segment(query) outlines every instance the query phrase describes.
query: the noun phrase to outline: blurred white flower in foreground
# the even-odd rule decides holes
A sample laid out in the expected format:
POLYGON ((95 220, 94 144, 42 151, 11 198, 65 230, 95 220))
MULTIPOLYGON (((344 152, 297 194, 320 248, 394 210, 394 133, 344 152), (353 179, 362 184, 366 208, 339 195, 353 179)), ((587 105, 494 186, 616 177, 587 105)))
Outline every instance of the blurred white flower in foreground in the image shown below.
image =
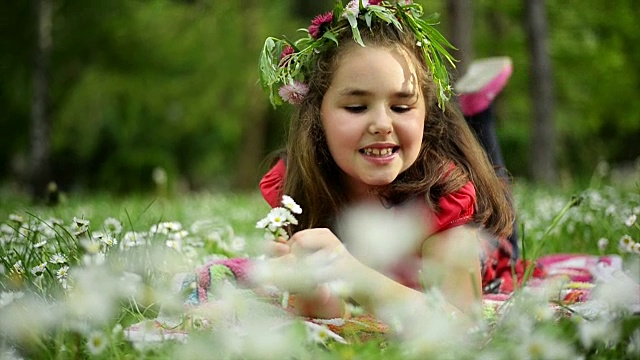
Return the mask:
POLYGON ((628 227, 630 227, 634 225, 637 219, 637 215, 635 214, 631 214, 625 221, 625 225, 628 227))
POLYGON ((345 211, 338 220, 338 237, 343 241, 349 252, 361 261, 375 268, 385 268, 414 253, 423 239, 425 231, 419 218, 420 214, 409 209, 397 211, 393 209, 382 209, 365 205, 351 208, 345 211))

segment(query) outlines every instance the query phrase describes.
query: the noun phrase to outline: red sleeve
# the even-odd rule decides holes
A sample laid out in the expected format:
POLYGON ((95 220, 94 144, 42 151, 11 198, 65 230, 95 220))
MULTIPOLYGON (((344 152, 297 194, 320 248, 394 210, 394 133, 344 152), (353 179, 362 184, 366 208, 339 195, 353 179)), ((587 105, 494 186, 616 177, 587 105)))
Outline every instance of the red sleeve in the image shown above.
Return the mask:
POLYGON ((280 204, 282 193, 282 188, 286 172, 285 164, 283 159, 280 159, 263 177, 259 183, 259 187, 263 197, 271 207, 276 207, 280 204))
POLYGON ((475 202, 476 202, 476 192, 473 183, 469 181, 457 191, 444 196, 439 199, 438 203, 440 210, 435 216, 433 222, 433 233, 438 233, 456 226, 467 224, 473 219, 475 202))

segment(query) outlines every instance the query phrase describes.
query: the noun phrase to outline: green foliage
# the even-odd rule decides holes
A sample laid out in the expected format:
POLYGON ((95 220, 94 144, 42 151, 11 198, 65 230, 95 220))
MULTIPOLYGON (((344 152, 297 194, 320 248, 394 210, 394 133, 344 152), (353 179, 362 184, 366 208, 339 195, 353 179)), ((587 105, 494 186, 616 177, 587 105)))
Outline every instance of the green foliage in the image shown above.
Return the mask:
MULTIPOLYGON (((303 6, 288 0, 239 1, 111 0, 66 0, 54 2, 52 75, 53 165, 56 180, 64 187, 99 188, 126 191, 152 188, 151 172, 159 166, 168 173, 168 188, 227 188, 236 173, 239 156, 247 131, 264 118, 268 131, 252 151, 263 153, 279 145, 287 112, 273 112, 259 86, 258 59, 264 39, 270 36, 295 38, 295 29, 308 26, 310 18, 297 18, 293 8, 303 6)), ((636 28, 636 1, 618 0, 614 6, 602 1, 586 6, 580 0, 546 2, 549 27, 549 47, 555 76, 556 120, 558 136, 559 165, 570 180, 588 175, 601 159, 614 165, 630 162, 640 155, 640 104, 632 100, 639 95, 640 73, 636 64, 640 62, 639 34, 636 28)), ((475 57, 511 55, 515 69, 508 85, 497 101, 500 140, 508 167, 515 176, 527 177, 532 107, 529 95, 529 62, 522 2, 503 0, 473 1, 475 57)), ((33 2, 11 1, 0 4, 0 111, 0 178, 4 180, 24 177, 28 165, 32 62, 35 34, 33 2)), ((439 31, 447 31, 446 1, 422 0, 425 14, 441 13, 439 31)), ((325 0, 322 8, 329 10, 335 2, 325 0)))
POLYGON ((252 100, 254 86, 258 76, 255 64, 259 42, 271 22, 281 21, 279 7, 269 3, 244 7, 238 2, 214 2, 204 1, 188 4, 165 1, 156 1, 151 4, 144 2, 128 2, 124 7, 127 17, 105 21, 106 52, 110 58, 107 62, 92 58, 73 85, 57 113, 54 132, 56 153, 64 155, 67 165, 90 165, 96 172, 88 174, 91 182, 100 187, 124 190, 149 187, 152 168, 163 167, 173 179, 183 175, 194 187, 210 185, 213 180, 223 187, 239 148, 242 131, 253 119, 248 118, 252 107, 261 105, 252 100))
MULTIPOLYGON (((158 166, 164 168, 173 184, 182 178, 191 187, 214 186, 224 188, 230 178, 229 170, 236 162, 244 130, 250 126, 266 101, 259 93, 256 61, 261 42, 276 24, 286 24, 289 16, 282 1, 244 2, 221 2, 205 0, 190 2, 163 1, 107 1, 89 2, 68 0, 56 4, 53 22, 54 52, 52 64, 54 176, 61 183, 126 191, 151 188, 151 171, 158 166)), ((18 53, 7 57, 3 51, 0 71, 6 70, 9 80, 0 86, 0 100, 9 104, 8 118, 2 121, 3 128, 22 118, 19 136, 12 136, 9 142, 1 142, 9 155, 28 153, 29 83, 28 56, 18 53), (22 72, 12 69, 18 64, 22 72)), ((30 38, 11 43, 17 50, 21 44, 34 42, 30 38)), ((24 14, 21 24, 32 24, 32 19, 24 14)), ((15 6, 12 12, 26 11, 15 6)), ((13 159, 0 159, 4 165, 13 159)))
MULTIPOLYGON (((640 113, 637 102, 631 100, 639 95, 640 73, 636 65, 640 59, 640 49, 634 45, 640 40, 634 26, 637 2, 630 0, 616 2, 616 7, 600 0, 586 7, 583 2, 575 0, 561 2, 545 1, 548 20, 548 47, 551 57, 555 81, 557 148, 561 170, 573 179, 588 176, 601 159, 616 164, 630 162, 640 156, 640 144, 634 140, 640 138, 640 113)), ((482 0, 473 2, 475 17, 473 21, 475 58, 506 55, 513 58, 514 71, 508 85, 497 99, 497 107, 499 124, 498 133, 508 169, 516 176, 525 178, 528 174, 529 149, 532 115, 532 107, 529 91, 530 83, 536 80, 529 76, 529 62, 523 2, 504 0, 482 0)), ((427 11, 446 12, 445 1, 422 1, 427 11)), ((447 27, 446 16, 442 16, 443 26, 447 27)))

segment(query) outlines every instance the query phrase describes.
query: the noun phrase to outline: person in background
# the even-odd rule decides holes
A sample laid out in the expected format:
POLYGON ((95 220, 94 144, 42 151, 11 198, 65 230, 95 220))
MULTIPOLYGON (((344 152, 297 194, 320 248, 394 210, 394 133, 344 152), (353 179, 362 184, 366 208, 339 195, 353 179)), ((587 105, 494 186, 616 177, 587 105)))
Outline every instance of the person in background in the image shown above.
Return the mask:
MULTIPOLYGON (((458 96, 458 102, 466 120, 487 153, 499 177, 505 181, 510 182, 510 176, 507 170, 496 131, 496 118, 494 101, 507 84, 513 70, 512 59, 506 56, 480 59, 472 62, 467 71, 455 83, 454 89, 458 96)), ((512 248, 512 259, 517 260, 519 253, 517 223, 514 223, 513 230, 508 239, 512 248)))

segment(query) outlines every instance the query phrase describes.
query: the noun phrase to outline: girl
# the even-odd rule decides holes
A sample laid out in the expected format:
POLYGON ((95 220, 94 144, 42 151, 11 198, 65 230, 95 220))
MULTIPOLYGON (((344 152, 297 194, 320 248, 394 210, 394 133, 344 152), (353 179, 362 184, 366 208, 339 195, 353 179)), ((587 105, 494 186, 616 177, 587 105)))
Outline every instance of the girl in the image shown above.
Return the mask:
MULTIPOLYGON (((449 80, 443 62, 451 59, 445 48, 449 44, 421 17, 421 6, 409 2, 351 1, 345 8, 338 4, 334 11, 316 17, 309 28, 308 35, 294 43, 287 40, 267 39, 261 60, 262 81, 274 106, 286 101, 295 105, 284 158, 283 156, 259 183, 265 199, 276 207, 283 194, 291 195, 303 209, 295 232, 288 240, 280 239, 269 246, 272 261, 296 268, 311 258, 325 257, 331 265, 318 280, 314 289, 296 294, 296 306, 303 314, 318 317, 344 317, 342 300, 330 292, 325 282, 339 280, 352 286, 351 299, 375 313, 389 304, 409 302, 422 307, 429 307, 424 295, 425 288, 436 286, 444 296, 449 311, 467 313, 473 309, 484 286, 494 279, 482 276, 492 272, 481 268, 480 227, 500 240, 510 234, 514 220, 505 185, 499 180, 485 154, 456 107, 448 102, 449 80), (342 211, 361 204, 394 214, 411 209, 422 215, 422 233, 409 255, 389 268, 378 268, 352 255, 349 243, 343 243, 337 233, 342 211)), ((503 257, 510 258, 505 247, 495 253, 503 257)), ((395 242, 392 236, 385 242, 395 242)))

